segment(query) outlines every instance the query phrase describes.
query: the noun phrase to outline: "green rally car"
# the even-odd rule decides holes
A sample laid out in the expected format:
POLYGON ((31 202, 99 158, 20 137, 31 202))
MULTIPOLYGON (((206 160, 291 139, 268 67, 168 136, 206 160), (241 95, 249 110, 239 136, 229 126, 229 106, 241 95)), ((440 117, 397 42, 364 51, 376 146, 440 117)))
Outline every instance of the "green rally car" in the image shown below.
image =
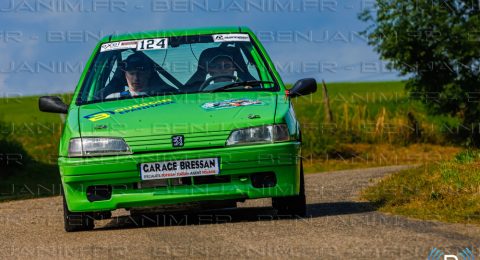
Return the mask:
POLYGON ((301 134, 290 98, 315 92, 317 87, 315 79, 304 79, 297 82, 291 89, 287 89, 262 45, 250 29, 241 27, 146 32, 105 37, 98 43, 82 74, 70 105, 66 105, 59 97, 45 96, 39 99, 40 111, 67 114, 59 149, 59 165, 63 189, 65 231, 73 231, 94 229, 94 219, 109 218, 113 209, 126 208, 132 214, 155 208, 193 205, 200 208, 231 207, 246 199, 271 197, 273 206, 279 214, 305 216, 306 207, 301 156, 301 134))

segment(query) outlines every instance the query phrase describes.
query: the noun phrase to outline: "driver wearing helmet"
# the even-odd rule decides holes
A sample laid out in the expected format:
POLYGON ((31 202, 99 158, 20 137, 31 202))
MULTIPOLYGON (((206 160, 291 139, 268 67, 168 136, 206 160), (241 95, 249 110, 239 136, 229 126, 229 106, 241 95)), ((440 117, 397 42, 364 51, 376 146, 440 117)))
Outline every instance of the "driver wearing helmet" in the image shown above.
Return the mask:
POLYGON ((154 72, 154 65, 152 61, 147 58, 139 53, 137 53, 129 56, 120 66, 121 70, 124 71, 125 77, 127 84, 124 88, 122 92, 113 93, 107 96, 106 99, 117 98, 132 96, 132 97, 136 96, 147 95, 152 92, 151 79, 154 72))
POLYGON ((207 80, 212 77, 212 83, 225 82, 233 82, 238 80, 238 79, 235 65, 231 56, 225 55, 218 55, 213 58, 208 62, 207 67, 207 73, 208 71, 207 80))

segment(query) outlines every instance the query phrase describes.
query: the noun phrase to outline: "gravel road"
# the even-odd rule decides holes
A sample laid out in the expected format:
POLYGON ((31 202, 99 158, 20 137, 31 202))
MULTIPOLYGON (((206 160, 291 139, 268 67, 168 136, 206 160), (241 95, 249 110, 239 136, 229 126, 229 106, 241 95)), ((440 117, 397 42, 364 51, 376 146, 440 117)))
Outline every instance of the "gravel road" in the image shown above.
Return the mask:
POLYGON ((142 225, 141 221, 130 218, 127 211, 114 211, 114 219, 97 221, 95 230, 88 232, 64 233, 61 198, 53 197, 0 203, 0 259, 21 258, 81 258, 85 259, 114 258, 127 258, 146 259, 163 257, 176 258, 277 258, 366 259, 378 258, 389 259, 426 259, 434 246, 447 254, 455 254, 466 247, 473 248, 474 255, 479 258, 480 226, 423 221, 388 215, 374 211, 369 204, 358 200, 358 192, 379 178, 407 167, 403 166, 386 167, 306 175, 306 186, 309 217, 304 219, 280 219, 271 208, 269 200, 253 200, 238 204, 240 208, 210 212, 189 216, 182 214, 167 216, 160 221, 161 225, 142 225))

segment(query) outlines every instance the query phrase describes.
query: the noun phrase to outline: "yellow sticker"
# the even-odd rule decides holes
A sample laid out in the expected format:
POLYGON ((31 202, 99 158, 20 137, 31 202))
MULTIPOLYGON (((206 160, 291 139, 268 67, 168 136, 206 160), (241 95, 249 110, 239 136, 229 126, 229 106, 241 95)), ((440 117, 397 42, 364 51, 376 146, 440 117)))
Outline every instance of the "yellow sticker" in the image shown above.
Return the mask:
POLYGON ((108 111, 104 111, 106 112, 102 112, 85 116, 85 118, 93 122, 99 121, 102 120, 109 118, 110 118, 111 114, 114 114, 114 112, 108 111))

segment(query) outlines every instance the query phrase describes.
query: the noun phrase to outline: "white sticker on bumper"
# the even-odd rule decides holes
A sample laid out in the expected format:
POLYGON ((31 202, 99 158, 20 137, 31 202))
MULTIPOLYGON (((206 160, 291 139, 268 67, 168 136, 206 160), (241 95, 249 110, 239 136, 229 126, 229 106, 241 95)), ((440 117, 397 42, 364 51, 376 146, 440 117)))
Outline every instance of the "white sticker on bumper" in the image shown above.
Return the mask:
POLYGON ((219 158, 204 158, 202 159, 182 160, 172 161, 158 162, 148 163, 144 163, 140 165, 141 177, 142 180, 163 179, 184 177, 199 176, 214 175, 219 174, 219 158))

